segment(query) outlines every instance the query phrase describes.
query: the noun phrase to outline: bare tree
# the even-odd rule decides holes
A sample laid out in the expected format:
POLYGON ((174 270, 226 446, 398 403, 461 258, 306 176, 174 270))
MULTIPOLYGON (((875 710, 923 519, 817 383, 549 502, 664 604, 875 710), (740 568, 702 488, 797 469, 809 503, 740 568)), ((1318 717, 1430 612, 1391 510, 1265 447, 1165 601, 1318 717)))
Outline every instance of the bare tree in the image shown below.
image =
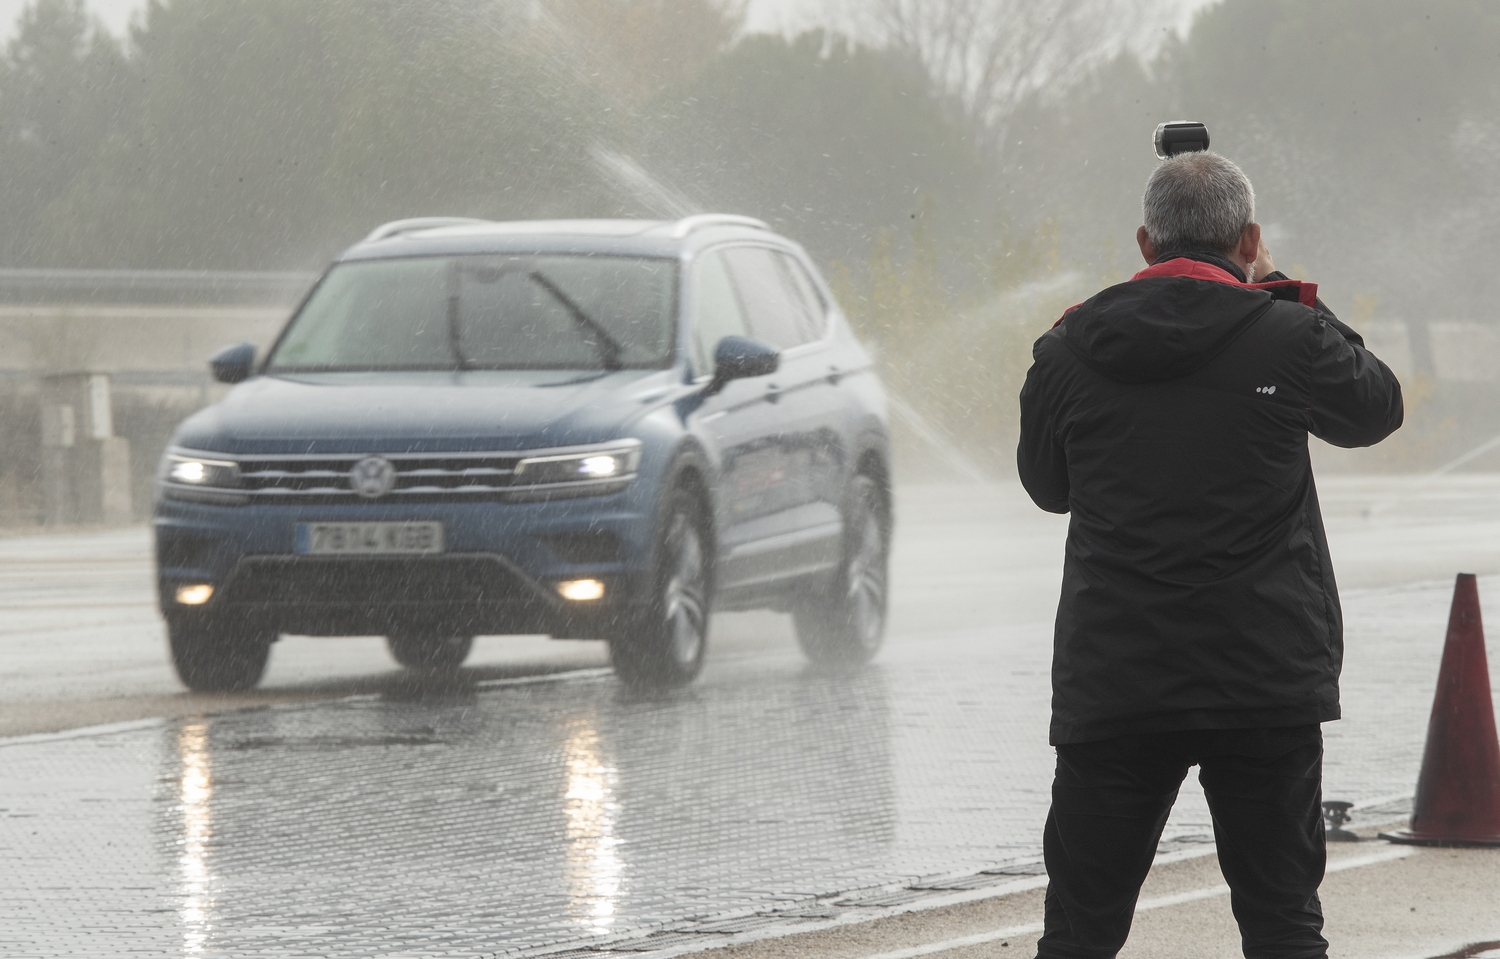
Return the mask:
POLYGON ((636 107, 664 89, 689 78, 731 44, 743 28, 745 0, 540 0, 535 6, 535 20, 551 37, 552 43, 577 71, 592 78, 626 109, 636 107))
POLYGON ((845 4, 850 25, 876 42, 907 53, 950 95, 975 129, 988 131, 995 138, 1002 137, 1006 121, 1024 97, 1048 86, 1069 83, 1102 58, 1134 44, 1141 35, 1140 17, 1148 5, 1147 0, 859 0, 845 4))

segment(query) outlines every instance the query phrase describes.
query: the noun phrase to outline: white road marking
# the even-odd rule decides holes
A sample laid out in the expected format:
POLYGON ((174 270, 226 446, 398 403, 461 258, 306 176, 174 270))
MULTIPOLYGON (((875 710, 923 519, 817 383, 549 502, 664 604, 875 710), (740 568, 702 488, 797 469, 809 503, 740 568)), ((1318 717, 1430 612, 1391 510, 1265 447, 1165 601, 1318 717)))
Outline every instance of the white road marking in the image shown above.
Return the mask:
MULTIPOLYGON (((962 948, 1040 932, 1044 929, 1041 923, 1031 923, 878 954, 865 957, 865 959, 914 959, 962 948)), ((1144 900, 1138 903, 1136 913, 1171 907, 1195 901, 1227 895, 1230 891, 1227 885, 1220 884, 1181 893, 1144 900)), ((1327 873, 1335 873, 1405 858, 1415 853, 1414 848, 1390 847, 1380 852, 1340 861, 1327 866, 1327 873)))
POLYGON ((476 688, 485 689, 556 682, 577 681, 588 679, 601 679, 613 675, 612 667, 588 667, 579 669, 510 678, 485 680, 475 683, 476 688))
POLYGON ((9 737, 0 737, 0 747, 59 741, 97 736, 103 736, 159 726, 166 724, 169 720, 161 717, 75 728, 58 732, 20 735, 9 737))
MULTIPOLYGON (((109 735, 161 726, 185 717, 153 717, 143 719, 75 728, 56 732, 0 737, 0 747, 32 744, 109 735)), ((478 681, 473 685, 478 689, 489 690, 503 687, 573 681, 601 680, 613 674, 611 667, 590 667, 536 675, 478 681)), ((380 694, 360 693, 329 700, 300 700, 263 706, 251 703, 218 708, 207 705, 200 716, 211 719, 216 716, 258 709, 280 711, 300 709, 328 703, 344 703, 377 700, 380 694)))

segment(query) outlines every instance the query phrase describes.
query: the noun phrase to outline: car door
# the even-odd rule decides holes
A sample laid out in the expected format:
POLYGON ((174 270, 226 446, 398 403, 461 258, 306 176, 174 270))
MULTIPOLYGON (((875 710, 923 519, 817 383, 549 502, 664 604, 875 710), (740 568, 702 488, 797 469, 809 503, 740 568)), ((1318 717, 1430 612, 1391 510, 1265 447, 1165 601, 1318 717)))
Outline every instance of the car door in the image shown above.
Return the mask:
POLYGON ((822 328, 798 288, 793 268, 801 269, 786 253, 768 246, 738 246, 723 252, 745 311, 750 335, 782 350, 781 367, 765 385, 766 415, 756 418, 765 425, 761 443, 777 468, 763 492, 762 516, 754 526, 740 529, 740 536, 728 544, 726 565, 747 581, 792 578, 832 566, 837 561, 841 528, 838 497, 831 478, 840 471, 839 425, 842 413, 831 381, 826 345, 821 339, 822 328))
MULTIPOLYGON (((782 448, 775 440, 774 412, 767 398, 770 376, 729 381, 693 414, 691 423, 716 457, 720 473, 716 503, 716 523, 721 558, 718 578, 720 587, 733 587, 743 578, 733 563, 724 561, 738 544, 756 540, 781 507, 780 486, 787 471, 782 448)), ((722 252, 712 250, 695 258, 689 283, 694 371, 701 378, 713 375, 715 347, 724 336, 751 336, 743 305, 722 252)))
POLYGON ((819 427, 808 448, 808 467, 815 484, 815 495, 827 513, 839 514, 852 466, 850 459, 860 412, 858 402, 847 388, 845 377, 865 370, 831 335, 833 307, 800 258, 788 252, 776 251, 777 263, 784 271, 789 297, 800 312, 809 342, 795 352, 793 359, 804 368, 802 373, 813 382, 808 390, 815 399, 819 427))

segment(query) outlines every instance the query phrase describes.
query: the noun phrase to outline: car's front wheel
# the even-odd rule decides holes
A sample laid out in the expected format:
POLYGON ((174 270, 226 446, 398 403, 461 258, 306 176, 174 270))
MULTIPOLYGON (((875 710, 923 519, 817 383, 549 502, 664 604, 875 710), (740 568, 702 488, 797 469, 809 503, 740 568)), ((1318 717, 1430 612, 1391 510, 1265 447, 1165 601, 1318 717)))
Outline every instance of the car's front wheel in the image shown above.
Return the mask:
POLYGON ((860 665, 872 659, 881 646, 886 625, 889 527, 881 486, 868 475, 856 475, 847 493, 841 561, 828 591, 821 595, 808 598, 793 611, 798 643, 810 660, 820 664, 840 666, 860 665))
POLYGON ((419 633, 397 633, 386 636, 388 648, 393 658, 402 666, 415 669, 454 670, 462 666, 471 652, 474 638, 470 636, 450 636, 419 633))
POLYGON ((169 644, 176 673, 187 687, 198 692, 233 692, 249 690, 258 684, 265 671, 274 634, 210 619, 201 622, 168 624, 169 644))
POLYGON ((688 489, 676 489, 664 515, 649 599, 610 640, 611 661, 617 675, 630 685, 657 687, 682 686, 692 681, 701 671, 705 657, 711 595, 711 576, 708 554, 707 519, 700 501, 688 489))

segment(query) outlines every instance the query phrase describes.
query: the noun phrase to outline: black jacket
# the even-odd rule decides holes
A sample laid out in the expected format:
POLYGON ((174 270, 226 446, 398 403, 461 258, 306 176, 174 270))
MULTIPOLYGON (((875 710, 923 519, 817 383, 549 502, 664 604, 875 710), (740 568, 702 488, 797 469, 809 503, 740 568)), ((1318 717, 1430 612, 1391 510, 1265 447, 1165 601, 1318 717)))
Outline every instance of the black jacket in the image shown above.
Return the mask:
POLYGON ((1308 433, 1344 448, 1373 445, 1401 426, 1403 411, 1399 382, 1315 296, 1315 286, 1284 279, 1248 288, 1227 259, 1194 256, 1170 258, 1080 304, 1039 340, 1021 398, 1020 477, 1040 508, 1071 515, 1055 638, 1051 743, 1064 744, 1155 731, 1288 726, 1338 719, 1342 640, 1341 612, 1309 459, 1308 433))

